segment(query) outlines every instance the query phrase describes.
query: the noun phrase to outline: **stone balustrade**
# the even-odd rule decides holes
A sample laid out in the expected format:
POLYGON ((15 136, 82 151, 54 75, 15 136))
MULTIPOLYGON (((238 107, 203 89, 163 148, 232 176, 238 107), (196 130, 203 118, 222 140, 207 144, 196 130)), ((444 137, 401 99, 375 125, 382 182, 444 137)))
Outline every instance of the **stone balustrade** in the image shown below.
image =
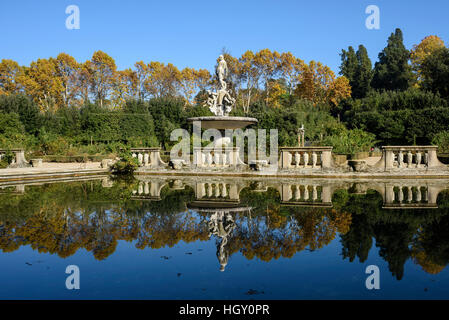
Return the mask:
MULTIPOLYGON (((9 151, 12 152, 15 156, 12 162, 9 167, 13 168, 22 167, 29 167, 30 165, 28 161, 26 160, 25 155, 25 151, 22 149, 13 149, 9 151)), ((5 156, 8 151, 8 150, 0 149, 0 160, 5 156)))
POLYGON ((132 157, 137 158, 140 167, 141 166, 155 168, 159 168, 167 166, 167 164, 163 161, 162 160, 160 154, 161 149, 159 148, 131 148, 132 157))
POLYGON ((373 166, 375 167, 384 169, 385 171, 407 169, 447 169, 447 166, 440 162, 437 157, 437 146, 382 146, 382 158, 373 166))
POLYGON ((281 169, 297 169, 301 168, 303 169, 307 168, 312 169, 327 169, 332 168, 332 147, 281 147, 281 154, 280 165, 281 169))
POLYGON ((205 168, 227 167, 246 166, 246 164, 241 160, 239 152, 239 148, 235 147, 214 148, 212 147, 204 148, 200 148, 196 147, 198 148, 194 148, 194 163, 196 167, 205 168))

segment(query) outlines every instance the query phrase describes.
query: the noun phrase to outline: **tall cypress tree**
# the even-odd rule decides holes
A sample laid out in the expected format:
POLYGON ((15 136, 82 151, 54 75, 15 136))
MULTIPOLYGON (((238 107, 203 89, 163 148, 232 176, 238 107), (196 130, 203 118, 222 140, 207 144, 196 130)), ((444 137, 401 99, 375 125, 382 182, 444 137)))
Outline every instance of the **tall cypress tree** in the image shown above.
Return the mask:
POLYGON ((370 85, 372 77, 372 66, 371 61, 368 56, 366 48, 362 45, 360 45, 357 52, 354 51, 353 47, 348 47, 348 51, 342 50, 342 53, 340 54, 342 62, 340 68, 340 74, 348 78, 352 91, 352 98, 361 98, 365 97, 367 93, 370 89, 370 85))
POLYGON ((349 46, 347 51, 343 49, 340 55, 341 56, 341 60, 342 62, 340 68, 340 74, 344 76, 348 79, 351 86, 352 87, 355 80, 355 76, 358 62, 357 61, 357 57, 354 48, 351 46, 349 46))
POLYGON ((410 57, 410 52, 405 47, 403 43, 403 35, 401 29, 396 29, 395 32, 390 35, 387 46, 383 51, 379 53, 379 61, 375 64, 373 80, 371 84, 373 88, 389 90, 401 90, 399 91, 407 90, 410 86, 413 78, 412 69, 408 62, 410 57))
POLYGON ((355 75, 355 83, 352 89, 353 94, 351 95, 355 98, 364 98, 371 89, 371 82, 373 77, 372 64, 367 51, 363 45, 359 45, 358 50, 356 54, 358 63, 355 75))

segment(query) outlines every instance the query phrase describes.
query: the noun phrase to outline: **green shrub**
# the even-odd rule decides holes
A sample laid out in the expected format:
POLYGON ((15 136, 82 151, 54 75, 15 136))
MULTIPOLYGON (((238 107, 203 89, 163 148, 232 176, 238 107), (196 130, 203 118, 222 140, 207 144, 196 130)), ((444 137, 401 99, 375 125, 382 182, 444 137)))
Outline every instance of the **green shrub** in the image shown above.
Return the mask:
POLYGON ((366 132, 360 129, 355 129, 351 130, 345 130, 337 134, 328 136, 322 141, 322 145, 327 146, 333 146, 333 152, 337 154, 346 154, 353 155, 358 152, 365 152, 370 151, 370 148, 374 146, 376 142, 374 134, 366 132))
POLYGON ((449 153, 449 131, 442 131, 438 133, 437 133, 432 140, 432 144, 437 145, 438 145, 438 151, 441 153, 449 153))
POLYGON ((132 157, 129 152, 125 151, 121 153, 119 161, 115 162, 111 168, 112 173, 115 175, 121 175, 123 176, 132 175, 134 172, 138 167, 138 163, 137 159, 132 157))

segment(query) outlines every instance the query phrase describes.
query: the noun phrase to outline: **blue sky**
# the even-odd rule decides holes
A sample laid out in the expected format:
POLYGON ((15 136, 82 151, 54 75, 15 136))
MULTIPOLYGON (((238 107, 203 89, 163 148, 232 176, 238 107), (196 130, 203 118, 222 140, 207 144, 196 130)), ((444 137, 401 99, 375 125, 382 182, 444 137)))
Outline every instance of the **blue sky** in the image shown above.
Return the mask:
POLYGON ((265 48, 281 52, 288 51, 306 61, 315 60, 325 63, 337 72, 340 61, 339 54, 342 48, 364 44, 374 64, 379 52, 385 47, 388 36, 397 27, 402 29, 406 46, 410 48, 428 35, 437 34, 449 45, 449 0, 412 1, 386 0, 346 0, 342 1, 328 0, 303 1, 283 0, 170 1, 69 0, 40 1, 2 0, 0 7, 0 59, 14 59, 24 66, 39 58, 48 58, 64 51, 82 62, 89 59, 95 50, 103 50, 114 58, 119 69, 131 67, 137 60, 171 62, 179 68, 190 67, 212 69, 223 46, 235 56, 239 56, 248 49, 255 51, 265 48), (365 26, 365 8, 372 3, 380 8, 380 30, 368 30, 365 26), (80 8, 80 30, 69 30, 65 28, 66 7, 73 4, 80 8))

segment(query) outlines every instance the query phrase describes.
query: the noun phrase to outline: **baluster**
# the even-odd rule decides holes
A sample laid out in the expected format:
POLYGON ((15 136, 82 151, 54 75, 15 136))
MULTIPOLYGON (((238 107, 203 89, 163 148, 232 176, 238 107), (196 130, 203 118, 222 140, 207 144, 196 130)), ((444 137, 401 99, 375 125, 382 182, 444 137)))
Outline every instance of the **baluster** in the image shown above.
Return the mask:
POLYGON ((314 150, 312 153, 312 168, 315 168, 317 163, 317 157, 318 159, 317 154, 314 150))
POLYGON ((309 154, 306 152, 305 151, 303 155, 304 161, 304 167, 307 167, 309 159, 309 154))
POLYGON ((296 152, 295 155, 295 167, 298 168, 300 164, 300 159, 301 157, 299 152, 296 152))
POLYGON ((403 164, 404 157, 402 151, 399 151, 398 156, 398 167, 401 168, 403 164))
POLYGON ((220 164, 220 153, 215 151, 214 152, 214 162, 216 166, 219 166, 220 164))
POLYGON ((223 198, 226 198, 228 196, 227 193, 227 187, 226 183, 222 183, 222 194, 223 198))
POLYGON ((402 203, 404 199, 404 195, 402 187, 399 187, 398 199, 399 203, 402 203))
POLYGON ((312 188, 312 200, 315 201, 317 200, 318 196, 317 189, 315 185, 313 185, 312 188))
POLYGON ((220 186, 217 182, 215 185, 215 196, 216 198, 220 197, 220 186))
POLYGON ((413 201, 413 197, 412 188, 411 186, 408 186, 407 202, 409 202, 409 203, 413 201))
POLYGON ((408 151, 407 156, 407 160, 408 168, 410 168, 412 164, 412 159, 413 155, 412 155, 411 151, 408 151))
POLYGON ((295 188, 295 192, 294 194, 295 200, 300 200, 301 198, 301 194, 300 185, 296 185, 295 188))
POLYGON ((306 185, 303 187, 305 188, 304 191, 304 200, 309 200, 309 192, 308 187, 310 186, 306 185))
POLYGON ((149 182, 147 181, 145 181, 144 186, 144 194, 147 194, 145 195, 149 194, 150 190, 149 189, 149 182))
POLYGON ((421 187, 417 187, 416 200, 417 202, 421 202, 422 198, 422 192, 421 187))
POLYGON ((213 195, 213 190, 212 185, 211 183, 207 183, 207 195, 210 199, 213 195))
POLYGON ((421 152, 418 151, 416 154, 416 167, 419 168, 421 164, 422 159, 422 155, 421 152))
POLYGON ((428 152, 425 152, 424 155, 424 162, 425 166, 428 166, 428 161, 429 157, 428 152))
POLYGON ((212 166, 213 162, 212 152, 210 151, 208 151, 206 155, 207 157, 207 164, 209 167, 212 166))
POLYGON ((140 196, 143 192, 143 184, 144 183, 140 182, 138 188, 138 193, 140 196))
POLYGON ((143 156, 143 158, 144 166, 148 166, 149 164, 149 154, 147 153, 146 152, 143 156))
POLYGON ((226 166, 228 163, 228 154, 226 150, 225 152, 223 152, 222 156, 222 160, 223 166, 226 166))
POLYGON ((428 193, 429 191, 427 187, 424 188, 423 199, 421 199, 425 202, 428 202, 428 193))
POLYGON ((140 151, 137 156, 138 160, 138 162, 139 166, 143 164, 143 155, 140 151))

